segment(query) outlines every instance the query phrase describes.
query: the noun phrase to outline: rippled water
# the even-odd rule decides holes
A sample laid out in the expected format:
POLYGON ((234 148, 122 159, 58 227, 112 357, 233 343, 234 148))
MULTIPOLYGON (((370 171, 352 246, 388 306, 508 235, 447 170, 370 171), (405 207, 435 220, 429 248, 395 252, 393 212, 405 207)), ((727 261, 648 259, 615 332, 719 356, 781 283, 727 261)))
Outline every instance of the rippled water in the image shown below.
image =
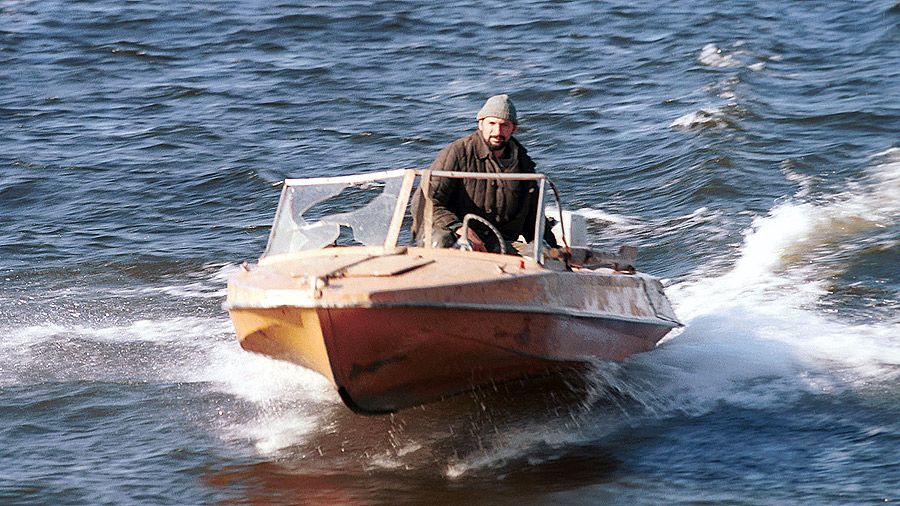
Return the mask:
POLYGON ((384 503, 587 504, 609 503, 868 504, 900 501, 900 274, 900 137, 900 5, 893 2, 610 2, 432 3, 411 1, 304 4, 249 2, 72 2, 0 0, 0 442, 0 502, 14 504, 384 503), (655 350, 620 364, 599 364, 585 385, 509 385, 385 417, 361 418, 349 413, 325 382, 306 370, 240 351, 221 303, 227 277, 264 247, 281 179, 427 165, 442 146, 474 128, 474 116, 487 95, 511 93, 523 119, 518 136, 563 192, 565 206, 587 214, 592 243, 605 247, 627 242, 641 247, 640 269, 661 277, 685 327, 655 350))

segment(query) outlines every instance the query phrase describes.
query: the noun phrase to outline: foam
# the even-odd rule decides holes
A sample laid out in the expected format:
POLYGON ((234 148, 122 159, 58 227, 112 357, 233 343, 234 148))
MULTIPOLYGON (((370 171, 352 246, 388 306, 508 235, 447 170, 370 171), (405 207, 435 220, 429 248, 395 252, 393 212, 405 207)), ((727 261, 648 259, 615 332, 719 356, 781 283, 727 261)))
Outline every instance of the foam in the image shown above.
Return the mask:
POLYGON ((601 209, 593 208, 581 208, 576 212, 582 215, 588 220, 600 221, 620 225, 626 225, 635 223, 640 221, 638 217, 610 213, 601 209))
MULTIPOLYGON (((40 360, 45 364, 49 357, 32 357, 18 352, 45 343, 71 341, 92 342, 123 346, 122 353, 136 353, 128 345, 136 343, 153 344, 165 349, 170 360, 153 365, 159 380, 193 383, 210 383, 214 389, 257 403, 297 398, 298 392, 304 399, 329 400, 336 398, 330 391, 328 382, 315 373, 294 365, 243 351, 233 337, 233 328, 226 318, 173 317, 161 320, 143 319, 121 325, 97 326, 86 324, 51 324, 0 328, 0 332, 15 338, 0 341, 0 347, 10 350, 4 357, 20 360, 40 360)), ((150 355, 157 360, 160 355, 150 355)), ((4 382, 10 378, 0 378, 4 382)), ((148 353, 152 348, 143 350, 148 353)))
POLYGON ((242 350, 235 341, 228 345, 213 347, 203 361, 203 366, 197 369, 190 380, 210 382, 215 389, 261 405, 278 401, 339 401, 328 380, 307 369, 285 362, 242 350))
POLYGON ((847 190, 819 202, 785 201, 752 222, 732 269, 721 276, 694 279, 667 288, 676 311, 688 327, 653 353, 638 356, 629 364, 631 376, 655 383, 661 410, 704 411, 721 402, 754 407, 790 402, 805 394, 819 394, 845 390, 865 392, 880 385, 890 385, 900 379, 900 345, 897 320, 861 322, 844 321, 818 309, 817 300, 826 292, 825 281, 837 266, 827 265, 821 253, 822 247, 864 248, 859 238, 886 235, 896 244, 891 228, 898 218, 897 183, 900 172, 900 150, 892 149, 873 157, 874 165, 862 180, 849 186, 847 190))
MULTIPOLYGON (((639 416, 666 417, 681 413, 696 417, 724 405, 761 409, 797 402, 805 397, 852 391, 859 395, 875 395, 900 380, 900 321, 896 318, 871 319, 864 322, 845 320, 823 309, 818 302, 828 291, 829 279, 847 264, 832 257, 835 249, 849 255, 874 243, 889 247, 898 245, 896 230, 900 209, 900 149, 893 148, 873 156, 864 174, 838 192, 809 201, 809 185, 802 183, 796 195, 777 204, 767 214, 754 218, 729 269, 716 277, 698 273, 666 290, 686 328, 672 333, 657 350, 630 358, 615 375, 608 369, 599 369, 594 378, 600 391, 617 390, 629 401, 619 404, 619 417, 639 416)), ((671 221, 690 229, 717 219, 717 213, 703 207, 671 221)), ((451 475, 491 463, 487 459, 454 467, 451 475)))
POLYGON ((688 113, 681 116, 672 122, 669 126, 670 128, 689 129, 700 127, 723 127, 728 125, 725 115, 722 109, 715 107, 711 107, 688 113))
POLYGON ((212 275, 196 281, 168 285, 144 287, 137 290, 125 290, 121 292, 144 294, 160 294, 182 298, 223 298, 227 293, 226 283, 228 279, 239 270, 239 266, 235 264, 225 264, 217 269, 212 275))
POLYGON ((704 46, 698 56, 698 61, 704 65, 719 68, 730 68, 744 65, 735 58, 734 54, 726 53, 714 43, 709 43, 704 46))
POLYGON ((764 62, 759 62, 752 64, 748 65, 749 69, 755 72, 760 72, 764 70, 766 65, 764 62))
POLYGON ((249 440, 253 442, 254 449, 259 453, 265 455, 273 455, 302 441, 320 426, 321 420, 320 416, 303 414, 293 406, 277 413, 264 413, 233 427, 224 429, 229 439, 249 440))
MULTIPOLYGON (((572 212, 580 215, 589 220, 623 224, 632 222, 638 220, 638 218, 624 215, 613 214, 598 208, 589 208, 585 207, 572 212)), ((556 205, 552 204, 545 207, 545 216, 559 220, 559 211, 556 205)))
MULTIPOLYGON (((451 459, 446 465, 443 472, 444 476, 451 480, 457 480, 474 471, 495 468, 524 455, 536 455, 536 450, 548 447, 556 448, 588 441, 592 438, 585 433, 577 431, 549 430, 542 425, 511 430, 505 430, 502 436, 496 436, 503 440, 489 451, 460 459, 451 459)), ((534 456, 528 461, 532 465, 536 465, 549 458, 550 454, 543 458, 534 456)))
POLYGON ((187 342, 210 334, 211 333, 223 333, 227 323, 220 319, 189 317, 175 317, 162 320, 141 319, 121 325, 96 326, 85 323, 77 324, 48 323, 41 325, 33 325, 0 327, 0 332, 15 338, 0 341, 0 347, 17 347, 28 346, 59 339, 81 339, 89 341, 112 342, 139 342, 168 343, 187 342))
POLYGON ((9 326, 0 327, 0 332, 4 337, 0 342, 0 349, 17 350, 28 346, 34 343, 44 342, 52 338, 57 335, 66 331, 66 327, 58 324, 49 323, 44 325, 9 326))
POLYGON ((872 156, 870 160, 874 165, 869 173, 875 191, 873 193, 874 198, 872 204, 879 211, 878 215, 883 215, 896 222, 897 215, 900 211, 900 172, 900 148, 892 148, 872 156))

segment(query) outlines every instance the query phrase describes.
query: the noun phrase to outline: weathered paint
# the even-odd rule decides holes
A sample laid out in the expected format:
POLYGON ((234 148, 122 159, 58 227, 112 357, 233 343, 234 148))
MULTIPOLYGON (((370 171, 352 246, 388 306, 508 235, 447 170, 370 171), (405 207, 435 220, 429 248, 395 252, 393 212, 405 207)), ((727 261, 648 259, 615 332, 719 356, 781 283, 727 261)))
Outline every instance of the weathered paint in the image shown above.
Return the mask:
POLYGON ((576 271, 553 270, 522 257, 458 251, 410 248, 387 251, 348 247, 271 258, 250 270, 237 273, 229 282, 227 305, 244 348, 314 369, 334 383, 349 406, 360 412, 391 411, 444 397, 485 383, 544 374, 549 370, 579 367, 592 360, 621 360, 633 354, 650 350, 677 322, 657 280, 647 275, 616 273, 607 269, 576 271))
POLYGON ((639 324, 550 315, 522 315, 517 313, 419 308, 361 309, 327 309, 330 325, 324 333, 333 368, 335 383, 356 410, 366 412, 392 411, 445 397, 486 383, 544 374, 550 369, 579 367, 589 358, 603 360, 622 360, 635 353, 651 350, 668 329, 639 324))
POLYGON ((321 323, 317 309, 283 307, 262 309, 231 309, 230 313, 240 344, 244 349, 294 363, 315 371, 333 382, 334 378, 322 335, 321 323))

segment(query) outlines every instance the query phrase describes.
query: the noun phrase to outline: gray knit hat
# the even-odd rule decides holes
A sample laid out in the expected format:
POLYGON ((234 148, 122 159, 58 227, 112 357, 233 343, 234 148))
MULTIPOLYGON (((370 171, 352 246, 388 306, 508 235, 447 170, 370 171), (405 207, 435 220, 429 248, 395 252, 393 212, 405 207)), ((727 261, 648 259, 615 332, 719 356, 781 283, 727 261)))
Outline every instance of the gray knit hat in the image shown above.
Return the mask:
POLYGON ((494 117, 510 121, 518 125, 517 112, 515 107, 509 96, 505 94, 491 96, 485 103, 477 115, 477 121, 487 117, 494 117))

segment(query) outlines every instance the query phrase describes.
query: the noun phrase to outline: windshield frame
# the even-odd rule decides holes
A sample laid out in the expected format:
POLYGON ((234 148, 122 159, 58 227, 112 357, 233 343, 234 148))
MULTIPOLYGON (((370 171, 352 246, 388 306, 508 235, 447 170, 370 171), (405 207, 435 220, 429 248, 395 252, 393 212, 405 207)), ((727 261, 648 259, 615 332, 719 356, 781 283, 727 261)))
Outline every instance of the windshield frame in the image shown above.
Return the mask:
MULTIPOLYGON (((408 169, 391 170, 332 177, 298 178, 285 179, 265 251, 261 258, 293 252, 272 253, 276 237, 278 226, 284 218, 284 213, 288 212, 291 188, 306 186, 329 185, 351 185, 399 178, 403 178, 385 240, 382 246, 385 251, 395 251, 397 244, 414 186, 415 178, 421 179, 419 185, 425 190, 429 188, 432 177, 497 180, 536 181, 538 185, 538 199, 536 217, 534 228, 534 244, 533 258, 538 264, 543 264, 543 241, 545 218, 544 205, 547 177, 538 173, 481 173, 408 169)), ((429 209, 434 203, 426 190, 423 192, 425 203, 429 209)), ((424 248, 429 249, 433 247, 427 239, 424 248)), ((426 239, 430 234, 430 228, 426 226, 426 239)), ((430 216, 425 223, 430 224, 430 216)))

